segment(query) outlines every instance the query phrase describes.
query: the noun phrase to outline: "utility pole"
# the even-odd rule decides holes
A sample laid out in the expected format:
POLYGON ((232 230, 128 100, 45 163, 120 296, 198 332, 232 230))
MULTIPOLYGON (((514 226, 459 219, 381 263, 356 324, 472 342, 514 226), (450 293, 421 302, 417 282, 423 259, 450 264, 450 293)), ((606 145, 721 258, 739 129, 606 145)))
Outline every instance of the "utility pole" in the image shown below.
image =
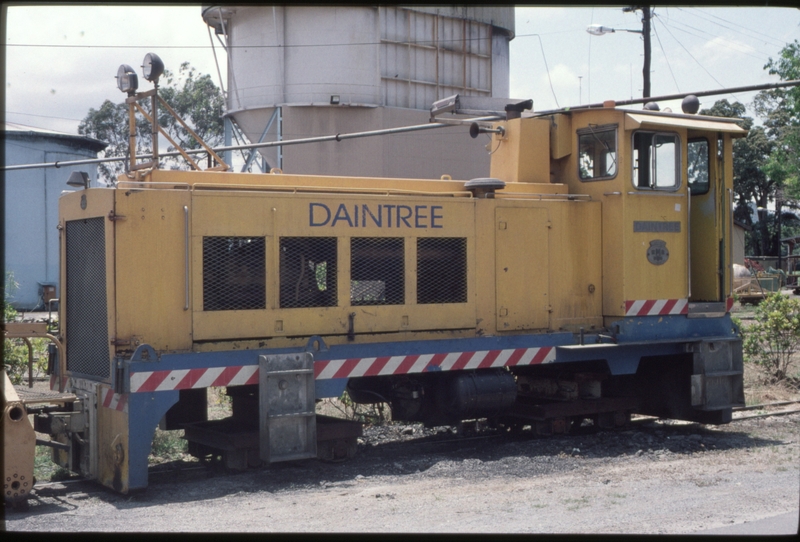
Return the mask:
POLYGON ((644 54, 643 77, 643 98, 651 97, 650 88, 651 45, 650 36, 650 32, 651 10, 650 6, 630 6, 623 8, 624 12, 642 11, 642 34, 644 42, 644 54))

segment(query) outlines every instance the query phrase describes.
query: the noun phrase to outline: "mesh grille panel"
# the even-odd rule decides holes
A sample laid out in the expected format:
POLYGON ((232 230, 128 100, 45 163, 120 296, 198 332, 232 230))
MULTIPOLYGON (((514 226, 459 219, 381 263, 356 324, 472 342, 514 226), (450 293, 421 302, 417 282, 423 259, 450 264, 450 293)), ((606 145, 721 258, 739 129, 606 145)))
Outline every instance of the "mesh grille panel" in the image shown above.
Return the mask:
POLYGON ((67 371, 107 378, 110 374, 108 323, 106 281, 105 226, 103 217, 66 222, 66 343, 67 371))
POLYGON ((266 299, 265 237, 203 237, 203 311, 266 309, 266 299))
POLYGON ((350 296, 352 305, 381 305, 404 304, 404 246, 402 238, 351 238, 351 281, 350 296))
POLYGON ((288 308, 337 306, 337 239, 333 237, 287 237, 280 239, 280 308, 288 308))
POLYGON ((419 238, 417 245, 417 303, 422 304, 447 303, 463 303, 467 301, 467 275, 466 238, 419 238))

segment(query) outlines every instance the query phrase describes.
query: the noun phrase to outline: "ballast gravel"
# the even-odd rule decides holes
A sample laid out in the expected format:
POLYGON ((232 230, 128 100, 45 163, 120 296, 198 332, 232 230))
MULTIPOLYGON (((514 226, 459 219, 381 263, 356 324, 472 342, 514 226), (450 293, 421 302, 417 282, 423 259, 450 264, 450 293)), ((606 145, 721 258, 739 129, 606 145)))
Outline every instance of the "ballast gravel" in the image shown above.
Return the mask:
POLYGON ((447 428, 426 429, 419 425, 393 425, 365 428, 355 460, 333 464, 314 460, 273 465, 234 474, 194 468, 197 463, 183 462, 152 467, 148 489, 129 495, 118 495, 87 481, 55 483, 38 487, 26 510, 5 509, 4 529, 9 531, 200 532, 382 532, 435 533, 605 533, 684 534, 767 518, 800 510, 800 413, 785 416, 745 420, 720 427, 652 421, 619 430, 541 437, 524 434, 486 437, 490 432, 459 436, 447 428))

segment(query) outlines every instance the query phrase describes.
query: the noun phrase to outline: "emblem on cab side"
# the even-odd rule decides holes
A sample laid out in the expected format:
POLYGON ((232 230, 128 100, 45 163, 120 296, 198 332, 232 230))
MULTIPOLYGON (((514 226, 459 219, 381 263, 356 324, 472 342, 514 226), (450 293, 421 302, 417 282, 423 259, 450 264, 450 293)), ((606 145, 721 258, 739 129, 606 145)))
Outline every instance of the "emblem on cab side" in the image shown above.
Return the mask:
POLYGON ((647 250, 647 258, 650 263, 654 265, 661 265, 667 262, 670 253, 666 247, 666 241, 660 240, 650 241, 650 245, 647 250))

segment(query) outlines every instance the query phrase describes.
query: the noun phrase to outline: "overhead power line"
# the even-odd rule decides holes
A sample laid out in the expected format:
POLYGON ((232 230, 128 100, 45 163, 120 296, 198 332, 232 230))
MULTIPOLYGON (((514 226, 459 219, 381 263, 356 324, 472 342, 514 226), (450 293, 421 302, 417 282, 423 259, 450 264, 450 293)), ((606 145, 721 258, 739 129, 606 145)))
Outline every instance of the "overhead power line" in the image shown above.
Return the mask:
POLYGON ((669 56, 667 55, 659 36, 656 25, 652 26, 658 42, 663 54, 669 70, 675 84, 677 92, 680 92, 680 87, 675 76, 670 64, 669 60, 669 56))
POLYGON ((74 121, 80 121, 83 119, 78 119, 70 118, 55 116, 41 115, 26 113, 9 111, 5 111, 4 114, 7 115, 20 115, 52 119, 74 121))
POLYGON ((676 30, 697 38, 702 40, 717 39, 724 40, 731 48, 735 48, 739 53, 747 55, 760 60, 763 60, 765 56, 769 56, 769 54, 762 52, 759 55, 751 51, 743 50, 739 44, 724 37, 709 33, 701 29, 698 29, 682 22, 668 21, 661 20, 665 27, 670 26, 676 30), (700 35, 680 27, 681 25, 695 31, 700 32, 706 36, 700 35))
POLYGON ((719 85, 722 87, 724 86, 707 70, 703 64, 696 59, 691 53, 672 33, 669 29, 669 25, 665 25, 665 28, 667 31, 692 59, 719 85))
MULTIPOLYGON (((743 30, 759 37, 756 39, 765 39, 773 41, 773 45, 782 46, 783 42, 770 35, 758 31, 754 29, 727 20, 713 14, 697 8, 687 8, 692 10, 692 14, 700 17, 714 24, 738 33, 743 36, 753 39, 753 36, 749 36, 742 31, 743 30), (741 30, 737 30, 728 26, 712 20, 711 18, 720 20, 730 25, 739 27, 741 30)), ((688 10, 679 7, 678 10, 685 12, 688 10)))

